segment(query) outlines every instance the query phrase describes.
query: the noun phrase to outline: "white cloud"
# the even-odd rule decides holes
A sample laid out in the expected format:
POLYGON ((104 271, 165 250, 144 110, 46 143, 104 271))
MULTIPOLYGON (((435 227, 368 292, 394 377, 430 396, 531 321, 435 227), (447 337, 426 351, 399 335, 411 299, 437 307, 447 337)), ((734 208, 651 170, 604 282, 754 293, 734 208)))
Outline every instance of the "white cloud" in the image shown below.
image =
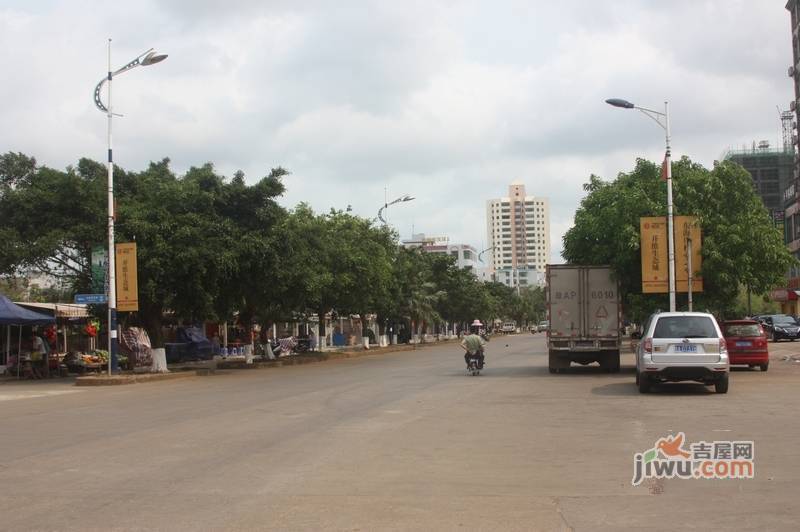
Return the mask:
POLYGON ((778 136, 777 104, 784 108, 793 95, 786 69, 791 60, 789 16, 781 4, 735 0, 617 1, 610 3, 580 1, 422 2, 155 1, 119 4, 84 0, 8 2, 0 10, 0 63, 7 74, 0 88, 0 150, 26 152, 48 166, 63 167, 84 156, 105 159, 105 118, 92 106, 91 91, 106 69, 106 37, 114 36, 113 61, 115 68, 151 45, 171 55, 163 64, 127 74, 114 83, 114 109, 126 115, 114 122, 115 161, 134 171, 167 156, 179 172, 211 160, 226 175, 240 168, 253 180, 280 164, 292 171, 284 204, 308 201, 319 211, 352 205, 356 213, 374 218, 387 186, 391 197, 410 192, 417 200, 390 208, 389 219, 406 236, 414 229, 481 246, 485 242, 484 199, 504 195, 511 180, 522 179, 533 193, 550 197, 554 261, 583 193, 581 186, 592 172, 608 178, 630 169, 639 155, 656 161, 663 153, 663 131, 638 113, 613 109, 602 102, 607 97, 622 97, 653 108, 671 100, 675 150, 709 166, 727 147, 778 136))

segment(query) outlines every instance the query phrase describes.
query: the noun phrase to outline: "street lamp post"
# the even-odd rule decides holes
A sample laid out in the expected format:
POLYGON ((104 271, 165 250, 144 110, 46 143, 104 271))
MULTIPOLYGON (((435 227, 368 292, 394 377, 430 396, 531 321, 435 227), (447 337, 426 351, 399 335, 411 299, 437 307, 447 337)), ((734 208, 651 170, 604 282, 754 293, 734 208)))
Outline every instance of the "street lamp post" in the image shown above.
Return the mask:
MULTIPOLYGON (((383 211, 391 205, 403 202, 408 202, 416 199, 407 194, 399 197, 390 202, 388 201, 387 194, 387 190, 385 187, 385 194, 384 203, 381 207, 378 212, 378 218, 384 225, 388 225, 387 220, 383 216, 383 211)), ((388 340, 391 343, 396 343, 396 341, 392 338, 388 340)), ((414 347, 416 350, 416 345, 414 347)), ((394 334, 391 336, 395 336, 394 334)))
POLYGON ((406 202, 414 200, 415 198, 408 195, 403 196, 399 197, 394 200, 390 202, 385 201, 384 205, 379 209, 378 213, 378 217, 381 222, 386 226, 388 222, 383 218, 383 211, 390 206, 402 202, 406 202))
POLYGON ((108 283, 108 349, 109 353, 108 366, 108 373, 116 372, 118 368, 117 349, 118 345, 116 317, 115 251, 114 222, 115 216, 113 186, 112 122, 113 115, 112 108, 112 81, 114 77, 138 66, 148 66, 162 61, 167 58, 167 54, 158 54, 151 48, 117 70, 112 72, 111 67, 111 39, 108 39, 108 73, 96 86, 94 92, 94 103, 99 110, 107 115, 108 167, 108 269, 107 277, 108 283), (107 94, 108 106, 104 105, 101 98, 102 87, 107 82, 107 94))
POLYGON ((673 200, 671 157, 671 136, 669 112, 669 101, 664 101, 664 113, 641 107, 622 99, 612 98, 605 101, 615 107, 627 109, 637 109, 657 123, 665 131, 666 139, 666 150, 664 162, 666 169, 667 194, 668 256, 669 296, 670 312, 676 311, 675 253, 674 249, 673 200))
MULTIPOLYGON (((483 263, 482 258, 483 254, 487 252, 491 251, 497 248, 497 246, 492 246, 490 247, 485 249, 480 252, 479 251, 478 258, 477 256, 479 262, 483 263)), ((486 278, 486 271, 484 271, 481 277, 484 281, 486 278)), ((495 275, 493 270, 492 275, 492 280, 496 280, 494 279, 495 275)), ((494 270, 494 268, 491 269, 494 270)))
POLYGON ((483 254, 489 251, 493 250, 498 246, 492 246, 481 251, 478 255, 478 260, 479 262, 483 262, 481 258, 483 254))

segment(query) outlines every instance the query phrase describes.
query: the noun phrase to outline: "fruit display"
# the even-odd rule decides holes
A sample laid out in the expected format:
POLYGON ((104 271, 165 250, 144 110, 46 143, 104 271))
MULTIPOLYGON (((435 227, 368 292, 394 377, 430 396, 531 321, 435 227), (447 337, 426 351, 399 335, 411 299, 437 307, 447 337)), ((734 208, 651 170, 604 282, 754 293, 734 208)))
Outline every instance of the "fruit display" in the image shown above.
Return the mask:
POLYGON ((107 362, 107 356, 101 356, 95 353, 96 354, 90 354, 86 353, 79 355, 79 362, 85 365, 96 364, 102 364, 107 362))
MULTIPOLYGON (((82 373, 88 369, 98 369, 107 366, 109 356, 107 350, 96 350, 89 352, 70 352, 65 356, 63 361, 72 372, 82 373)), ((123 367, 128 363, 128 357, 123 354, 118 354, 118 364, 123 367)))

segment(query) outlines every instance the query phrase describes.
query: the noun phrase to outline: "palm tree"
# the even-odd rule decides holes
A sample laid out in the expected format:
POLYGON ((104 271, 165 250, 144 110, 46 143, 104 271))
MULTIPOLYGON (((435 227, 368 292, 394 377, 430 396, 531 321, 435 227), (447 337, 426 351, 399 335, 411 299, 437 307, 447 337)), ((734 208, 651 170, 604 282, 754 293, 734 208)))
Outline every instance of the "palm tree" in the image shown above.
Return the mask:
POLYGON ((446 296, 446 292, 442 290, 438 290, 435 284, 431 282, 424 282, 412 287, 409 295, 408 306, 406 310, 412 321, 412 323, 416 323, 416 333, 418 337, 421 335, 424 323, 437 323, 443 321, 440 315, 436 310, 436 304, 446 296))

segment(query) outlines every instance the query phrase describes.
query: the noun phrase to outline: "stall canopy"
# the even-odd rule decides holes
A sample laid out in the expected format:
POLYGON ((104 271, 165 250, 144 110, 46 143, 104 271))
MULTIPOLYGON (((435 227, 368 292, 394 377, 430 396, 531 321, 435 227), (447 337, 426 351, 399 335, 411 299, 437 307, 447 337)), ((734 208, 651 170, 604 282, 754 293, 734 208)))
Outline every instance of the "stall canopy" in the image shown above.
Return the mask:
POLYGON ((55 323, 55 318, 53 317, 26 309, 17 305, 1 294, 0 295, 0 325, 45 325, 55 323))
POLYGON ((88 306, 84 304, 52 303, 20 302, 16 302, 15 304, 34 311, 44 312, 57 318, 83 318, 90 317, 88 306))

